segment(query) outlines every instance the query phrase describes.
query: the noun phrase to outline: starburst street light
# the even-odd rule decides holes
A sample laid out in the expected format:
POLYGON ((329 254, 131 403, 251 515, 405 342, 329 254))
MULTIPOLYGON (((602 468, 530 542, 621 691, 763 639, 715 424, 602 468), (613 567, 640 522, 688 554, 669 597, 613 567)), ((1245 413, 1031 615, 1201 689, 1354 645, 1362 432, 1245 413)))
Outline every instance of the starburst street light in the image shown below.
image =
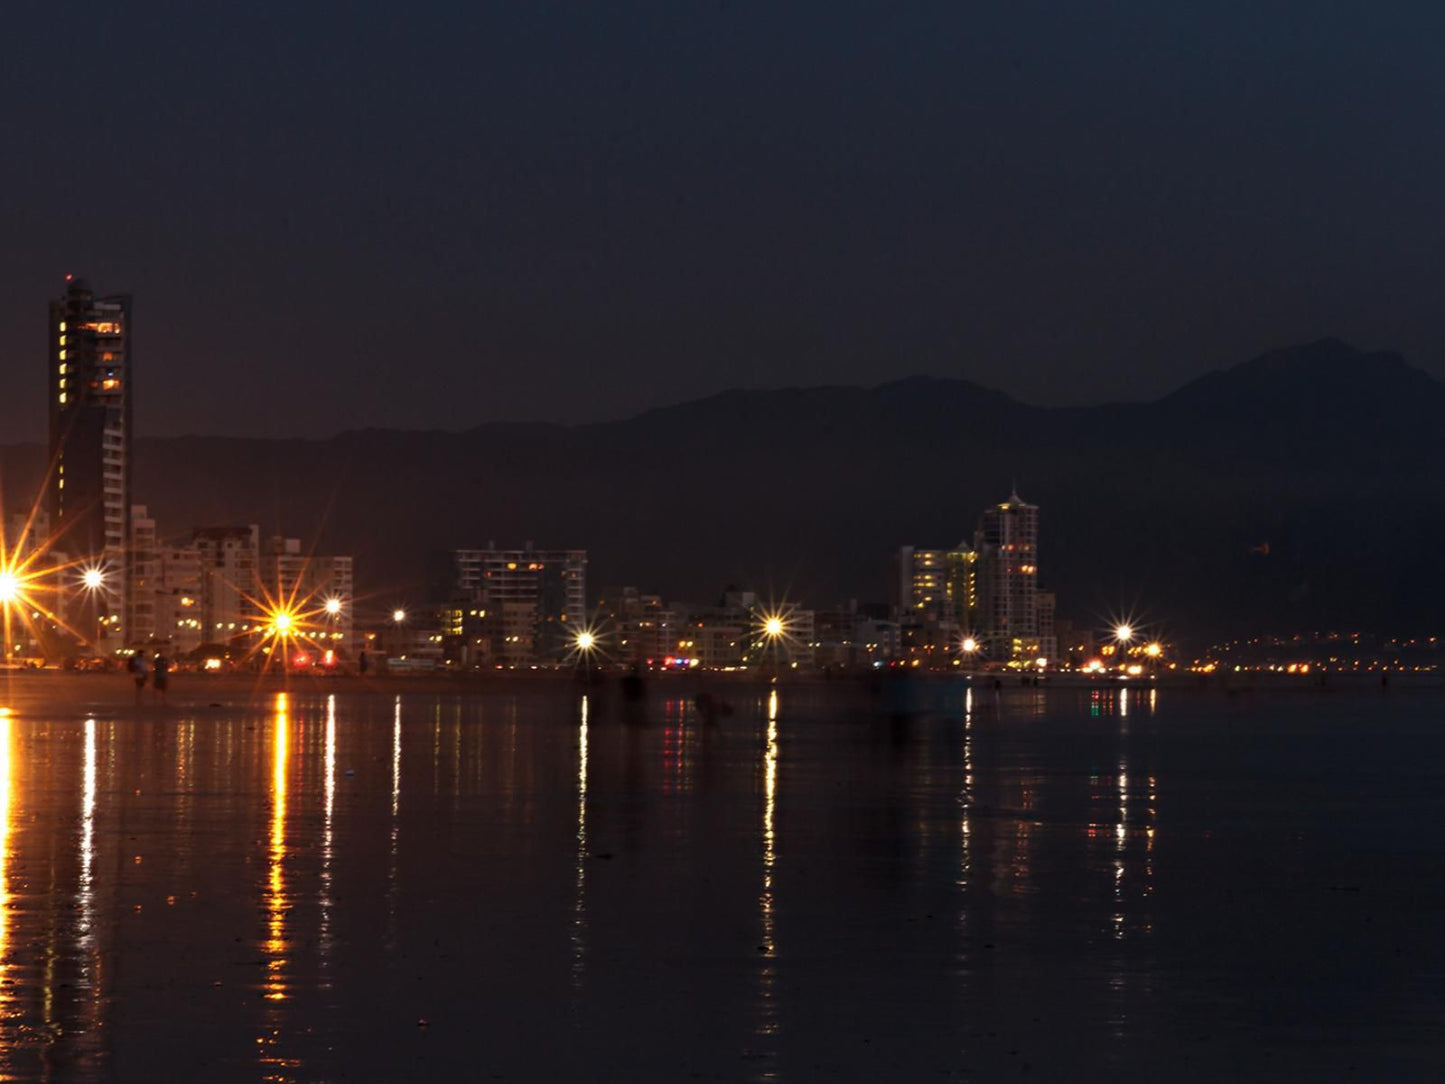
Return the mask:
POLYGON ((105 585, 105 574, 99 567, 91 567, 84 570, 82 577, 82 585, 88 590, 93 592, 102 589, 105 585))
POLYGON ((575 646, 581 652, 586 653, 591 651, 596 645, 596 639, 593 633, 585 629, 578 632, 575 638, 575 646))
POLYGON ((1162 646, 1158 641, 1147 643, 1144 649, 1145 654, 1152 659, 1157 659, 1162 653, 1162 646))
POLYGON ((401 608, 396 608, 392 614, 392 619, 395 624, 399 625, 404 623, 407 618, 407 614, 405 610, 401 608))
POLYGON ((330 597, 325 601, 324 608, 327 614, 334 617, 341 613, 343 606, 342 600, 338 597, 330 597))
POLYGON ((22 588, 20 578, 11 570, 0 571, 0 603, 8 607, 22 598, 22 588))
POLYGON ((1126 623, 1120 623, 1113 630, 1115 640, 1121 645, 1126 645, 1132 641, 1134 636, 1134 630, 1130 624, 1126 623))
POLYGON ((776 603, 761 609, 754 614, 753 635, 753 648, 770 656, 775 668, 780 664, 780 650, 798 645, 794 617, 796 606, 786 603, 776 603))

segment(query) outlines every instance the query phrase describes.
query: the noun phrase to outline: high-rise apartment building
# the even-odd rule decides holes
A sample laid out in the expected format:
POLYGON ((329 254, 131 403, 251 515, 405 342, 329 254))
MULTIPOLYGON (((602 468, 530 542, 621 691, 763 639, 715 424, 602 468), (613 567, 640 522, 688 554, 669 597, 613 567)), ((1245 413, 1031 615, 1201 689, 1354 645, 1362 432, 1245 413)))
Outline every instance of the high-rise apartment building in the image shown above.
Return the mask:
POLYGON ((978 566, 977 577, 979 608, 978 632, 991 661, 1030 660, 1041 655, 1042 647, 1039 614, 1038 569, 1038 507, 1026 503, 1014 491, 1007 500, 986 509, 981 516, 975 538, 978 566))
POLYGON ((934 623, 968 630, 973 622, 978 604, 977 591, 977 553, 963 543, 950 549, 934 549, 912 546, 901 547, 898 558, 898 596, 900 620, 914 624, 934 623))
POLYGON ((197 552, 202 643, 226 643, 245 639, 262 617, 257 601, 260 550, 258 526, 197 527, 193 532, 191 546, 197 552))
POLYGON ((130 502, 133 429, 133 369, 131 298, 127 295, 97 296, 83 279, 69 278, 65 295, 50 303, 48 384, 50 473, 44 500, 58 548, 85 564, 104 568, 110 589, 100 605, 107 607, 104 638, 111 647, 128 639, 133 567, 130 557, 130 502))
POLYGON ((564 659, 574 645, 576 633, 586 624, 586 550, 535 550, 529 545, 520 550, 468 549, 453 551, 453 602, 484 612, 494 661, 509 665, 555 662, 564 659))

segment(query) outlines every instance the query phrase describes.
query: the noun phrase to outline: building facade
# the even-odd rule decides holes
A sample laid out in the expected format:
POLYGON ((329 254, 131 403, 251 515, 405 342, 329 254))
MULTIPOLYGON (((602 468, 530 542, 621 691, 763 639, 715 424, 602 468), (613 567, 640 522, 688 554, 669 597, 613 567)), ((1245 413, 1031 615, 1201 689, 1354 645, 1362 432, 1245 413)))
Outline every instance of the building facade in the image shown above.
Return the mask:
POLYGON ((976 533, 978 613, 976 633, 991 661, 1031 661, 1042 656, 1038 580, 1038 507, 1024 502, 1015 492, 1005 501, 987 508, 981 515, 976 533))
POLYGON ((83 279, 68 278, 66 293, 49 304, 48 380, 50 473, 44 499, 56 547, 84 565, 105 570, 109 591, 86 601, 90 608, 104 610, 96 618, 105 648, 116 649, 130 637, 128 610, 133 601, 130 505, 133 439, 134 363, 131 298, 127 295, 98 296, 83 279))
POLYGON ((480 637, 489 640, 487 655, 498 664, 511 666, 561 663, 573 652, 577 633, 586 626, 586 577, 587 555, 585 550, 537 550, 528 545, 521 549, 461 549, 452 551, 453 586, 451 604, 455 608, 478 611, 480 637))

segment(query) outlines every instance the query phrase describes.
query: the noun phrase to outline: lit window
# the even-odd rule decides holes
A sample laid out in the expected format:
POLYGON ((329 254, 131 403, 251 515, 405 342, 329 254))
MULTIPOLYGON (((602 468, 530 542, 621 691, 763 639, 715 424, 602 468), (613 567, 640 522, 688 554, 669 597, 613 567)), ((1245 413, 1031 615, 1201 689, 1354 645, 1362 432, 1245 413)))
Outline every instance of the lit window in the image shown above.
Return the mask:
POLYGON ((61 392, 59 395, 59 403, 63 405, 67 402, 67 396, 65 392, 61 392))
POLYGON ((59 358, 64 361, 67 357, 67 351, 62 348, 59 352, 59 358))

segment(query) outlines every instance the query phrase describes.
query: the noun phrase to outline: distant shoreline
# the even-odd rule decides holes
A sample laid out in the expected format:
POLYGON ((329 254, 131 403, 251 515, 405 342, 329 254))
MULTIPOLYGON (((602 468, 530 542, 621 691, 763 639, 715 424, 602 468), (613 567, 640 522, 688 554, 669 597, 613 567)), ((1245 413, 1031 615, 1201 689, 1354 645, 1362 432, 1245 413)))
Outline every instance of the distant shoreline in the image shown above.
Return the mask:
MULTIPOLYGON (((303 674, 173 673, 165 705, 161 705, 149 684, 142 692, 141 708, 165 707, 171 710, 262 703, 285 691, 300 697, 419 694, 442 695, 557 695, 590 692, 609 695, 618 691, 619 673, 594 673, 589 680, 568 670, 325 676, 303 674)), ((1313 675, 1163 675, 1155 681, 1110 682, 1077 675, 1052 675, 1035 685, 1000 676, 996 687, 993 675, 976 675, 971 683, 976 696, 1099 693, 1147 695, 1153 689, 1169 692, 1236 696, 1257 693, 1354 693, 1445 688, 1445 677, 1438 673, 1390 673, 1387 686, 1376 673, 1327 675, 1323 684, 1313 675)), ((83 673, 43 670, 0 672, 0 706, 13 710, 49 701, 108 710, 137 708, 133 680, 125 673, 83 673)), ((760 674, 696 673, 649 675, 649 693, 689 697, 707 688, 766 688, 771 680, 760 674)), ((781 687, 819 691, 856 687, 861 696, 874 686, 872 673, 840 675, 784 673, 781 687)), ((922 685, 967 687, 966 675, 945 672, 916 674, 916 680, 922 685)))

